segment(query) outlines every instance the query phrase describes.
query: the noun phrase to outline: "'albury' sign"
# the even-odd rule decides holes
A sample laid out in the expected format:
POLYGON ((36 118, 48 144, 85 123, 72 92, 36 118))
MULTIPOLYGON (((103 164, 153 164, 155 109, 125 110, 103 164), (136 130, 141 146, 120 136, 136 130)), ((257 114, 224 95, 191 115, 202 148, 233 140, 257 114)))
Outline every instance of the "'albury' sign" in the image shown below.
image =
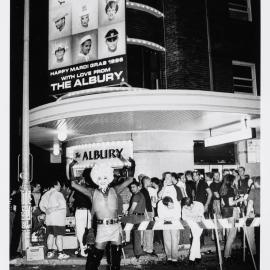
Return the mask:
POLYGON ((107 162, 113 167, 117 168, 128 164, 122 164, 127 161, 129 157, 133 158, 133 141, 114 141, 112 142, 107 142, 88 144, 78 145, 67 147, 66 154, 70 163, 72 159, 76 159, 78 163, 75 167, 81 168, 92 167, 94 164, 102 162, 107 162))

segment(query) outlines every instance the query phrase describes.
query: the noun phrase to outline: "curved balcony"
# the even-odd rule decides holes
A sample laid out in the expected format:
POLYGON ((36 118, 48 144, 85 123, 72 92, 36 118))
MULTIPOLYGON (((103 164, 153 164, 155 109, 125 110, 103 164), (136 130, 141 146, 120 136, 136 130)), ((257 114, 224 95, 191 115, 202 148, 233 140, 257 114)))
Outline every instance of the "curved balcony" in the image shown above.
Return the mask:
POLYGON ((143 4, 131 1, 127 1, 126 3, 126 7, 129 8, 133 9, 138 10, 149 13, 150 14, 159 18, 164 17, 164 14, 158 10, 148 5, 143 4))
POLYGON ((126 3, 128 6, 128 3, 135 3, 147 6, 149 6, 161 12, 162 10, 163 12, 163 0, 135 0, 133 1, 127 0, 126 3))

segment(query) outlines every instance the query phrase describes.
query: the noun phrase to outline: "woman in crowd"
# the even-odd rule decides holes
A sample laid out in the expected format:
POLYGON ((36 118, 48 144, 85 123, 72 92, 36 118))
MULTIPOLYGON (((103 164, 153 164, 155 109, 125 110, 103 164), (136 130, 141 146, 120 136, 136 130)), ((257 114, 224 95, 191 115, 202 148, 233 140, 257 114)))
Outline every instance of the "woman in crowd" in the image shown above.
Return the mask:
MULTIPOLYGON (((172 198, 168 196, 165 196, 158 204, 158 217, 166 222, 168 222, 179 221, 181 217, 181 209, 180 204, 176 201, 175 203, 172 198)), ((173 265, 177 265, 178 255, 178 247, 180 235, 180 230, 173 229, 175 230, 163 230, 163 236, 164 240, 165 252, 167 257, 167 261, 168 263, 173 265)))
MULTIPOLYGON (((236 189, 234 188, 234 184, 235 176, 230 174, 227 174, 224 176, 224 180, 220 190, 220 194, 222 201, 222 217, 224 218, 228 218, 230 223, 234 225, 234 218, 239 218, 240 211, 238 206, 237 205, 243 201, 243 198, 241 197, 237 199, 236 195, 237 193, 236 189)), ((232 245, 236 237, 237 229, 237 228, 233 226, 231 229, 226 229, 226 242, 224 250, 224 255, 225 263, 231 263, 231 259, 232 245)))

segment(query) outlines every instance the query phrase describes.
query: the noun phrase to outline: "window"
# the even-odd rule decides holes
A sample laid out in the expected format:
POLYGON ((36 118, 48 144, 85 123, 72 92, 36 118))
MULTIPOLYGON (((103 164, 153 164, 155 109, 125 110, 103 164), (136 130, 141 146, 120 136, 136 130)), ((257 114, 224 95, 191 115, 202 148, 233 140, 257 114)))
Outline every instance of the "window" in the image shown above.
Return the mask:
POLYGON ((250 0, 228 0, 228 3, 229 15, 231 18, 246 21, 252 21, 251 7, 250 0))
POLYGON ((128 65, 128 83, 134 87, 139 87, 151 89, 155 89, 162 88, 161 84, 160 71, 160 52, 147 48, 143 46, 136 46, 132 45, 127 47, 128 65))
POLYGON ((235 61, 232 62, 233 82, 233 91, 238 93, 242 93, 249 94, 257 95, 256 77, 255 70, 255 64, 243 62, 235 61))

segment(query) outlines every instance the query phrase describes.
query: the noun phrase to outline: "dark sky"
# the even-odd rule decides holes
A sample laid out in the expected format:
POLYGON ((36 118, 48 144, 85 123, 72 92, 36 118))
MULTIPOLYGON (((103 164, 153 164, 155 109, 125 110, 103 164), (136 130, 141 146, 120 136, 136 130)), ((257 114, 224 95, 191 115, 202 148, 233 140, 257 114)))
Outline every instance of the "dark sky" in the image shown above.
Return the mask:
MULTIPOLYGON (((17 158, 21 151, 21 127, 22 105, 23 79, 23 36, 24 14, 24 1, 20 0, 11 0, 10 3, 10 181, 11 185, 17 181, 17 158)), ((30 0, 30 44, 29 75, 30 109, 48 102, 54 101, 54 99, 48 95, 47 79, 48 65, 48 0, 30 0)), ((31 152, 35 153, 34 159, 36 164, 35 168, 39 167, 40 171, 47 171, 45 166, 49 165, 49 153, 39 152, 39 149, 33 148, 31 145, 31 152), (40 160, 39 164, 36 162, 40 160), (40 167, 44 164, 43 168, 40 167)), ((44 178, 47 177, 45 173, 44 178)))

